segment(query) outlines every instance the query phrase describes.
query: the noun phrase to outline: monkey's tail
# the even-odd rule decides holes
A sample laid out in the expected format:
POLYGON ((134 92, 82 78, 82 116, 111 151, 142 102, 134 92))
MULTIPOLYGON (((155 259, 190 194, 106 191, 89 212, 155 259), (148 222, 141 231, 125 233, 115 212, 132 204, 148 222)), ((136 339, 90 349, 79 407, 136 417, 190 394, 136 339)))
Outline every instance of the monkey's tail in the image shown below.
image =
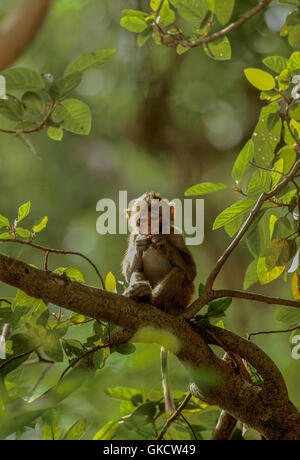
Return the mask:
POLYGON ((162 383, 164 396, 165 404, 165 409, 166 413, 171 413, 175 411, 176 409, 171 393, 169 384, 168 379, 168 351, 163 347, 161 347, 161 363, 162 383))

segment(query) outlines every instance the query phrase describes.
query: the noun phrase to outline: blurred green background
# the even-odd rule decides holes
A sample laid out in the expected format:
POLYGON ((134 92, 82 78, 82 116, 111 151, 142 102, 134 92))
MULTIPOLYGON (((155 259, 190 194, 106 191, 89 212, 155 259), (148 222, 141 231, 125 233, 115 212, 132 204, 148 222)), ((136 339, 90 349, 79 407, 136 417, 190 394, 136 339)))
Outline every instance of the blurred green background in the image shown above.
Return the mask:
MULTIPOLYGON (((231 35, 232 61, 219 62, 208 58, 200 47, 178 57, 175 50, 161 47, 149 42, 142 48, 137 47, 134 35, 121 28, 119 24, 122 9, 143 7, 147 2, 135 0, 56 0, 38 36, 22 58, 14 65, 31 67, 41 72, 49 72, 59 78, 68 63, 81 54, 102 48, 117 48, 117 57, 101 68, 88 71, 75 94, 91 106, 93 117, 92 133, 87 138, 65 133, 62 143, 51 141, 44 132, 32 135, 30 139, 42 157, 41 162, 15 138, 0 134, 0 212, 11 218, 15 217, 17 207, 28 200, 32 202, 32 215, 34 219, 48 214, 49 220, 47 230, 38 237, 38 242, 47 246, 83 252, 97 264, 104 277, 111 270, 118 280, 122 280, 120 265, 128 241, 125 235, 100 235, 96 233, 96 203, 101 197, 117 200, 119 190, 127 190, 129 200, 148 190, 158 190, 169 199, 182 198, 187 187, 203 181, 232 183, 231 170, 235 157, 251 135, 263 105, 256 90, 250 86, 243 74, 244 67, 262 67, 262 59, 267 55, 290 55, 291 51, 285 38, 280 38, 279 31, 290 8, 274 2, 266 13, 261 13, 231 35)), ((92 391, 84 389, 78 406, 78 396, 69 398, 65 417, 71 422, 80 413, 91 413, 99 426, 119 416, 119 404, 104 394, 106 386, 140 385, 150 388, 160 381, 158 347, 139 345, 137 353, 128 357, 114 354, 108 361, 109 366, 98 375, 92 391)), ((199 247, 191 247, 198 269, 197 284, 204 279, 230 240, 223 230, 211 231, 212 224, 217 214, 233 201, 231 190, 209 196, 205 200, 205 242, 199 247)), ((225 320, 225 327, 245 336, 246 332, 283 327, 273 318, 276 307, 235 300, 225 320)), ((276 361, 286 378, 292 400, 300 406, 299 382, 299 362, 291 360, 288 334, 257 337, 255 341, 276 361)), ((218 281, 218 287, 242 288, 244 273, 252 258, 242 245, 226 265, 218 281)), ((51 269, 61 266, 76 266, 82 270, 88 283, 98 287, 99 281, 88 265, 80 259, 50 255, 49 265, 51 269)), ((30 248, 2 245, 1 251, 42 267, 42 254, 30 248)), ((173 390, 186 390, 188 378, 181 365, 173 358, 170 365, 173 390)), ((256 291, 291 297, 290 284, 280 279, 267 287, 253 286, 256 291)), ((253 7, 258 2, 245 0, 236 4, 235 16, 253 7)), ((15 0, 1 0, 0 21, 13 7, 15 0)), ((58 372, 54 368, 45 381, 46 386, 54 382, 58 372)), ((1 296, 13 294, 13 290, 1 283, 1 296)), ((79 336, 83 329, 77 328, 79 336)))

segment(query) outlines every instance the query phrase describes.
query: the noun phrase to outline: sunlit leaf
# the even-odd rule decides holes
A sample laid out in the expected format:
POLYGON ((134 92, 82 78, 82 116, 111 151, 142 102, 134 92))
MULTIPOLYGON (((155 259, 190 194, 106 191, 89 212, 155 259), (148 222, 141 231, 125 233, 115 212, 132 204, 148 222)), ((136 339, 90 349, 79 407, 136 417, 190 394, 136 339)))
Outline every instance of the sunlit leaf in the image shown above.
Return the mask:
POLYGON ((259 69, 251 68, 249 68, 244 70, 244 72, 249 82, 258 89, 264 91, 272 90, 275 86, 275 81, 272 75, 266 72, 259 69))
POLYGON ((106 277, 105 282, 105 289, 110 292, 115 292, 116 288, 116 280, 112 272, 109 272, 106 277))
POLYGON ((18 217, 17 222, 19 222, 29 215, 30 210, 31 206, 31 202, 29 201, 19 207, 18 212, 18 217))
POLYGON ((203 183, 195 185, 187 190, 185 193, 186 196, 193 195, 202 195, 211 193, 228 188, 226 184, 220 183, 215 183, 205 182, 207 183, 203 183))
POLYGON ((116 53, 116 49, 100 49, 100 50, 80 56, 74 61, 69 65, 65 71, 65 76, 66 76, 75 72, 84 72, 89 69, 100 66, 108 62, 116 53))
POLYGON ((244 200, 233 204, 233 205, 226 209, 220 214, 217 217, 213 225, 213 230, 220 228, 226 224, 230 222, 231 222, 242 214, 243 214, 254 206, 255 202, 255 200, 244 200))

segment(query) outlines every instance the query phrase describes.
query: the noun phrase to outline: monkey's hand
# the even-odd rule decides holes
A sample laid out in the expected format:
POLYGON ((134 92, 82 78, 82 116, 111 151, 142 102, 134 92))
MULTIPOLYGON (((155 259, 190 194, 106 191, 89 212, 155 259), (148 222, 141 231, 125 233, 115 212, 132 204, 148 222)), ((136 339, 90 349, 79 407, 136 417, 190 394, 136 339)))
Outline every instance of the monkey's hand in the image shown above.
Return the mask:
POLYGON ((135 242, 136 246, 139 251, 144 252, 147 248, 149 244, 149 240, 147 236, 148 235, 139 234, 141 235, 138 235, 135 242))
POLYGON ((152 236, 151 241, 152 244, 154 248, 161 249, 165 247, 166 245, 166 236, 163 234, 156 234, 152 236))
POLYGON ((140 299, 147 296, 151 298, 152 290, 150 283, 147 281, 139 281, 129 286, 125 293, 125 296, 136 299, 140 299))

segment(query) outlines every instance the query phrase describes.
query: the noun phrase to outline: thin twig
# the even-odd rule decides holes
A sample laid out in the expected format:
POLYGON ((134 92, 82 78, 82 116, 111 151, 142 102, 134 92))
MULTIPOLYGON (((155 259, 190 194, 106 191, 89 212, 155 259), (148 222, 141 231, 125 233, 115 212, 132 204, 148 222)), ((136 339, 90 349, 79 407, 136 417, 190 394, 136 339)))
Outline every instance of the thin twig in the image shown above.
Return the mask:
POLYGON ((35 351, 36 351, 37 347, 27 352, 22 353, 18 355, 15 355, 10 358, 4 362, 0 364, 0 370, 2 369, 9 364, 15 360, 26 356, 29 355, 35 351))
POLYGON ((37 388, 45 377, 48 372, 52 366, 54 364, 52 363, 50 364, 48 364, 42 372, 39 377, 28 396, 29 400, 32 397, 37 388))
POLYGON ((45 252, 47 253, 51 253, 67 255, 76 255, 81 257, 87 261, 93 267, 97 274, 101 282, 103 290, 104 288, 105 290, 105 285, 104 280, 95 264, 86 256, 84 254, 74 251, 69 251, 54 249, 49 248, 39 245, 35 244, 30 241, 26 241, 15 239, 1 239, 0 242, 1 243, 5 242, 10 243, 16 243, 26 245, 45 252))
POLYGON ((252 336, 260 335, 273 334, 280 333, 284 333, 291 332, 300 328, 300 324, 297 325, 297 326, 282 330, 261 331, 257 332, 247 333, 247 339, 250 341, 252 336))
POLYGON ((188 394, 180 405, 174 413, 167 421, 164 425, 161 431, 157 437, 156 440, 161 440, 171 424, 181 415, 181 413, 188 403, 192 396, 191 392, 190 394, 189 392, 188 394))
MULTIPOLYGON (((238 28, 258 13, 267 7, 273 0, 263 0, 255 7, 249 11, 241 15, 239 19, 221 30, 212 34, 203 36, 191 41, 185 38, 177 39, 176 38, 166 43, 161 43, 171 46, 176 46, 179 44, 185 47, 189 47, 191 48, 196 47, 202 44, 206 44, 216 40, 225 36, 229 34, 234 30, 238 28)), ((163 31, 160 27, 159 33, 162 37, 166 37, 170 38, 168 33, 163 31)), ((156 22, 155 24, 156 28, 158 25, 156 22)))

